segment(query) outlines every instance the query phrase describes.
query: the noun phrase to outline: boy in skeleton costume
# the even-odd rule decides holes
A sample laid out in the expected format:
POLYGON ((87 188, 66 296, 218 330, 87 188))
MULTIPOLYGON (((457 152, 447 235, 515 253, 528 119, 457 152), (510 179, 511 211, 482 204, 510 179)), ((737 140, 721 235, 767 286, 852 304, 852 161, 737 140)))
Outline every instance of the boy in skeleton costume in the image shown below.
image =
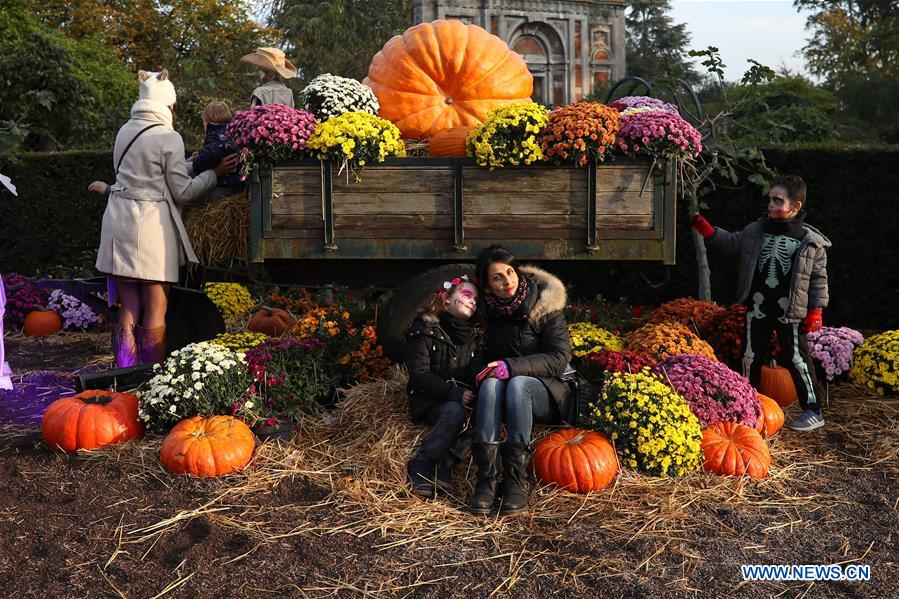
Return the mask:
POLYGON ((770 191, 767 215, 748 225, 741 232, 731 232, 712 226, 700 214, 694 217, 693 226, 706 240, 707 247, 712 251, 740 258, 737 297, 747 308, 747 336, 743 361, 744 373, 757 388, 764 359, 769 354, 772 331, 777 331, 786 364, 794 381, 803 413, 789 425, 792 430, 809 431, 823 426, 824 420, 820 411, 820 390, 807 344, 806 333, 818 330, 823 326, 822 311, 829 304, 826 265, 826 250, 832 243, 816 229, 806 224, 806 187, 801 178, 794 176, 775 177, 770 191))

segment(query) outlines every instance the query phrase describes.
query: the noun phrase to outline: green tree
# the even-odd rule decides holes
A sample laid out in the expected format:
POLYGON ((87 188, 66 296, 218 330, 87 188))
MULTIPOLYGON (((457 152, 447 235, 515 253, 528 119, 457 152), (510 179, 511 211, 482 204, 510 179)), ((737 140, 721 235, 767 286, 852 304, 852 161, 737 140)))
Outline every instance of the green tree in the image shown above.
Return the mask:
POLYGON ((796 8, 814 11, 808 18, 806 27, 813 35, 803 50, 810 71, 824 79, 829 87, 835 91, 843 105, 840 116, 848 123, 866 123, 871 136, 877 135, 890 144, 899 140, 899 4, 894 0, 793 0, 796 8))
POLYGON ((675 24, 668 14, 671 8, 669 0, 632 0, 625 20, 627 36, 626 51, 628 75, 653 78, 681 78, 692 83, 698 82, 699 77, 686 55, 691 39, 685 24, 675 24))
POLYGON ((811 72, 826 79, 835 88, 839 88, 846 79, 854 76, 875 74, 890 77, 899 76, 899 4, 894 0, 794 0, 794 6, 800 9, 815 11, 808 17, 806 26, 812 33, 812 37, 804 48, 804 53, 811 72))
POLYGON ((179 95, 177 128, 181 129, 188 143, 198 144, 202 139, 201 111, 210 100, 225 100, 234 110, 246 108, 252 90, 256 83, 254 69, 238 61, 241 56, 251 52, 258 46, 278 44, 278 37, 275 32, 262 26, 251 18, 255 5, 247 0, 32 0, 33 10, 44 22, 75 40, 97 37, 118 57, 118 61, 132 71, 168 69, 179 95))
POLYGON ((315 1, 273 0, 271 12, 271 25, 284 33, 291 54, 302 73, 302 81, 309 81, 317 75, 325 72, 361 80, 366 75, 371 59, 391 37, 401 33, 411 25, 411 0, 349 0, 315 1))
POLYGON ((101 40, 95 36, 75 41, 46 26, 29 12, 29 3, 23 0, 14 0, 0 14, 0 120, 18 125, 5 127, 6 132, 16 132, 26 149, 49 150, 77 147, 104 147, 110 144, 118 127, 136 93, 137 85, 133 77, 104 46, 101 40), (28 134, 22 136, 23 126, 28 134))

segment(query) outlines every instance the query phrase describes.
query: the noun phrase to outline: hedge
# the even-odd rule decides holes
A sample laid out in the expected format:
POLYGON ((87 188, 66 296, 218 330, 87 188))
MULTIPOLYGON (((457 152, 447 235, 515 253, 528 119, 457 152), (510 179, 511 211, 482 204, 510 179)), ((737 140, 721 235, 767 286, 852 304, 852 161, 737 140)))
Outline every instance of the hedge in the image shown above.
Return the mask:
POLYGON ((88 184, 94 180, 112 181, 114 172, 111 153, 107 151, 71 151, 54 153, 30 153, 22 155, 17 164, 3 165, 3 173, 11 178, 17 188, 18 198, 4 190, 0 192, 0 221, 2 228, 0 239, 0 270, 7 272, 14 271, 31 275, 46 267, 56 265, 74 266, 88 259, 87 254, 98 248, 102 216, 107 202, 103 196, 87 191, 88 184))
MULTIPOLYGON (((899 148, 868 148, 767 149, 768 162, 780 172, 798 174, 808 182, 809 214, 806 222, 819 228, 834 244, 828 251, 831 305, 825 312, 825 323, 872 329, 899 329, 899 266, 896 224, 899 220, 899 148)), ((92 179, 111 180, 112 162, 109 152, 66 152, 53 154, 25 154, 18 165, 2 167, 20 189, 18 199, 0 190, 0 270, 30 273, 55 264, 69 265, 84 260, 83 252, 97 248, 105 199, 85 189, 92 179)), ((695 295, 697 274, 685 206, 681 206, 679 216, 677 267, 634 263, 555 263, 551 267, 569 283, 573 296, 585 298, 601 293, 608 298, 625 298, 632 303, 653 304, 678 297, 695 295)), ((737 230, 763 213, 766 205, 759 188, 749 185, 738 190, 722 192, 707 201, 711 207, 704 213, 713 224, 737 230)), ((724 304, 733 302, 737 262, 710 255, 713 299, 724 304)))

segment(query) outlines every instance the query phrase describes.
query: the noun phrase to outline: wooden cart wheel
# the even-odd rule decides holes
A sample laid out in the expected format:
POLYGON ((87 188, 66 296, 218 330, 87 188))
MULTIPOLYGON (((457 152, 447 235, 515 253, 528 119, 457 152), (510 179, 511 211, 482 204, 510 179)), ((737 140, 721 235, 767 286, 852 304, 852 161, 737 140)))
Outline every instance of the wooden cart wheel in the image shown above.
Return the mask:
POLYGON ((475 268, 474 264, 455 263, 440 266, 422 273, 383 297, 378 319, 377 328, 378 337, 386 355, 395 362, 402 362, 404 357, 404 333, 430 294, 440 290, 443 282, 462 275, 474 276, 475 268))

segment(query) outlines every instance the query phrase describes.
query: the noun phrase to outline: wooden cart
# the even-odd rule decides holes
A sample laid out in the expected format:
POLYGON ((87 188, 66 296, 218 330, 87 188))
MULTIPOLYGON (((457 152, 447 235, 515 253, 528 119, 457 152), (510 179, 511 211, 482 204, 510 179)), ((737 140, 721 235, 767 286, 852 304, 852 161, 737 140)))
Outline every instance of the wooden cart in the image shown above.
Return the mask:
POLYGON ((668 163, 657 163, 652 173, 650 161, 616 157, 602 164, 584 167, 537 165, 489 170, 463 158, 405 158, 365 167, 360 181, 330 162, 292 161, 257 167, 251 177, 251 253, 254 263, 270 260, 420 260, 454 262, 472 261, 483 247, 493 243, 502 244, 523 260, 645 260, 675 263, 675 172, 668 163))

